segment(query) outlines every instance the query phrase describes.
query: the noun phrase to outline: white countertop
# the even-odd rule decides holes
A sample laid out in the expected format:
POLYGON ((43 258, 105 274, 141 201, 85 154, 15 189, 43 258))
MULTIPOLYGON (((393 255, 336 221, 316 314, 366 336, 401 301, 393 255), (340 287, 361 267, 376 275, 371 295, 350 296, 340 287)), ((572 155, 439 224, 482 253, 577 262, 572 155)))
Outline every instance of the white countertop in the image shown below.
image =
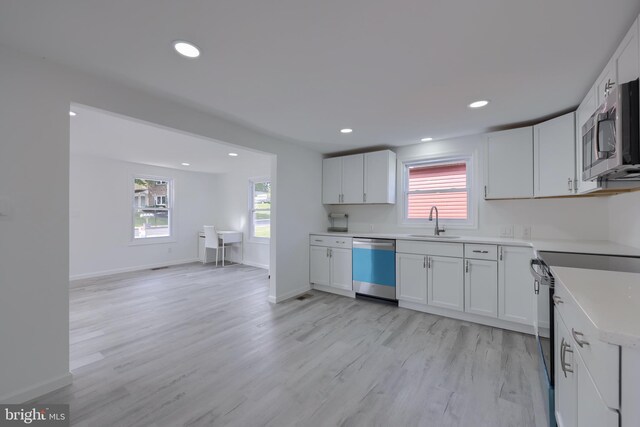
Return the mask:
POLYGON ((625 347, 640 348, 640 273, 633 273, 559 267, 551 266, 551 270, 556 280, 556 286, 563 286, 596 328, 602 341, 625 347))
POLYGON ((531 247, 537 251, 544 251, 578 253, 635 256, 640 257, 640 248, 627 246, 608 241, 578 240, 558 240, 546 239, 524 240, 507 238, 474 236, 461 236, 458 238, 439 238, 431 236, 427 233, 422 233, 418 232, 410 234, 390 233, 360 233, 354 232, 346 233, 318 232, 309 234, 333 236, 370 238, 382 238, 402 240, 411 240, 434 241, 454 243, 475 243, 496 244, 510 246, 518 246, 531 247), (420 236, 416 236, 412 234, 420 234, 420 236))

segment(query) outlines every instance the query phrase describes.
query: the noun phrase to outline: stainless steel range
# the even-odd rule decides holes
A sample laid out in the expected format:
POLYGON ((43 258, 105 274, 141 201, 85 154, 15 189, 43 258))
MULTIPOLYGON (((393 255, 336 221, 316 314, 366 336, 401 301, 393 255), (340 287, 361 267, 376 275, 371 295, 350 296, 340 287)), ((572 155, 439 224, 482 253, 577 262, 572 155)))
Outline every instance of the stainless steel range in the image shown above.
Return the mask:
POLYGON ((553 346, 554 338, 554 292, 555 280, 549 266, 568 267, 611 271, 632 272, 640 273, 640 257, 633 257, 592 254, 571 253, 540 251, 537 258, 530 260, 531 271, 534 278, 534 291, 536 295, 537 317, 534 327, 540 355, 540 376, 542 388, 546 396, 545 400, 549 423, 550 427, 556 427, 554 396, 555 375, 554 357, 555 351, 553 346))

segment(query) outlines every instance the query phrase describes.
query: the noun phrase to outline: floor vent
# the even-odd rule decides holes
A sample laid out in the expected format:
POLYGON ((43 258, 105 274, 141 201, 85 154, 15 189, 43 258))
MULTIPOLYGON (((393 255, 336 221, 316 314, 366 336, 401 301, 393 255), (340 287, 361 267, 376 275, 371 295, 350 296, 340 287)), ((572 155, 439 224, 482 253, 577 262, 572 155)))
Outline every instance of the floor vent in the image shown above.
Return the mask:
POLYGON ((314 295, 310 294, 304 294, 297 297, 295 298, 300 301, 313 297, 312 296, 314 295))
POLYGON ((152 268, 149 270, 153 271, 165 269, 167 269, 170 267, 168 266, 163 266, 159 267, 152 268))

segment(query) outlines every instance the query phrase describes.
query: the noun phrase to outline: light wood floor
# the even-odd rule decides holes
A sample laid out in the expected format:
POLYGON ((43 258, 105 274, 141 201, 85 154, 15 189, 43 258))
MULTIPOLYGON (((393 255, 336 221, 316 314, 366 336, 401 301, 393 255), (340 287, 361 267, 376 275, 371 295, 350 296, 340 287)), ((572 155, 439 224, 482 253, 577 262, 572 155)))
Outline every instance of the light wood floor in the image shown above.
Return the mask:
POLYGON ((76 281, 70 286, 71 368, 74 375, 73 384, 39 399, 41 403, 70 403, 73 426, 227 426, 541 426, 546 424, 538 380, 534 337, 381 304, 312 291, 309 298, 274 305, 267 303, 268 283, 266 271, 248 266, 215 267, 192 264, 162 270, 122 274, 99 279, 76 281))

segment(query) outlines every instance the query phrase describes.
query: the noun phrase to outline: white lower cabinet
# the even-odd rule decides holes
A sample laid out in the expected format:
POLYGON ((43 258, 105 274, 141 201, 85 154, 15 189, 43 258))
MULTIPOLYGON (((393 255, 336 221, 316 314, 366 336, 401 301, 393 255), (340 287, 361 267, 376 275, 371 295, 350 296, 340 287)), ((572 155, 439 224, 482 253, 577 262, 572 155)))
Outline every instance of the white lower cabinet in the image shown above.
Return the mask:
POLYGON ((310 248, 310 282, 314 284, 329 285, 331 280, 330 275, 330 267, 329 248, 322 246, 312 246, 310 248))
POLYGON ((309 280, 311 284, 326 286, 341 290, 352 291, 352 239, 350 238, 315 235, 310 235, 309 258, 309 280))
POLYGON ((460 311, 464 311, 464 272, 463 267, 464 263, 462 258, 457 258, 437 256, 427 256, 428 281, 428 304, 434 306, 460 311))
POLYGON ((529 271, 530 262, 534 255, 532 248, 522 247, 500 246, 498 260, 498 319, 529 325, 533 324, 534 290, 534 281, 529 271))
POLYGON ((498 275, 497 262, 488 260, 465 259, 465 290, 464 307, 466 312, 491 317, 497 317, 498 283, 498 275))
POLYGON ((329 248, 330 250, 329 254, 330 260, 330 286, 336 287, 341 289, 352 290, 352 249, 336 248, 329 248))
POLYGON ((396 253, 396 296, 399 301, 403 301, 423 304, 427 304, 427 279, 426 256, 413 254, 396 253))
MULTIPOLYGON (((619 427, 619 413, 615 410, 609 408, 604 401, 588 368, 580 354, 577 343, 569 330, 575 330, 566 325, 560 312, 556 308, 555 313, 555 348, 555 416, 559 427, 619 427)), ((611 375, 619 375, 618 370, 612 369, 611 375)))

